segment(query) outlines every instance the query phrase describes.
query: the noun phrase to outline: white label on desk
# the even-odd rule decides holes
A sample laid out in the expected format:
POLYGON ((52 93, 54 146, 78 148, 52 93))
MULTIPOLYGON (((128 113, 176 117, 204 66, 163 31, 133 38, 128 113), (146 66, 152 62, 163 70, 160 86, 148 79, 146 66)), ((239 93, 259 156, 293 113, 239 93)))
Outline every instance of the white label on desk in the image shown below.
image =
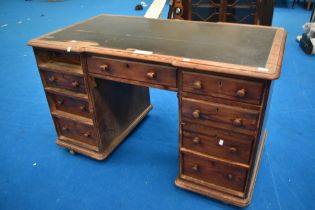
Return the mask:
POLYGON ((138 54, 149 55, 153 54, 153 52, 151 51, 135 50, 134 53, 138 54))
POLYGON ((183 58, 182 61, 187 62, 188 62, 192 59, 187 58, 183 58))
POLYGON ((225 145, 224 144, 224 140, 220 139, 218 144, 221 146, 225 145))
POLYGON ((267 68, 258 67, 258 71, 264 72, 268 72, 270 70, 267 68))
POLYGON ((71 50, 71 46, 70 46, 67 48, 67 52, 70 52, 71 50))

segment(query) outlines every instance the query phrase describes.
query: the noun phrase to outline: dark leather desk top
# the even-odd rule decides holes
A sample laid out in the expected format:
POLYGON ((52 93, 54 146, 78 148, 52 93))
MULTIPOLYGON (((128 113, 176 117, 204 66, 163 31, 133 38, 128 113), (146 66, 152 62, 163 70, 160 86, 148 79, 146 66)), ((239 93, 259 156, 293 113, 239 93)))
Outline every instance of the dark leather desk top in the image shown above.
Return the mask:
MULTIPOLYGON (((232 67, 238 69, 245 66, 244 70, 251 71, 255 71, 259 68, 258 74, 268 74, 264 76, 269 79, 275 79, 279 73, 280 69, 286 33, 283 29, 266 27, 237 25, 221 23, 211 23, 184 21, 154 19, 150 19, 139 17, 134 17, 101 15, 33 40, 29 42, 30 45, 43 47, 43 45, 60 45, 59 48, 66 50, 68 46, 73 46, 72 51, 79 51, 94 52, 104 49, 124 51, 130 52, 130 49, 134 49, 151 52, 155 55, 160 55, 179 59, 173 59, 171 63, 178 66, 185 67, 184 60, 189 63, 200 64, 204 66, 212 66, 218 64, 237 64, 232 67), (78 50, 76 46, 82 46, 78 50), (276 36, 277 32, 282 34, 276 36)), ((147 53, 146 58, 151 57, 147 53)), ((253 77, 265 77, 255 75, 253 77)), ((221 67, 225 65, 217 65, 221 67)))

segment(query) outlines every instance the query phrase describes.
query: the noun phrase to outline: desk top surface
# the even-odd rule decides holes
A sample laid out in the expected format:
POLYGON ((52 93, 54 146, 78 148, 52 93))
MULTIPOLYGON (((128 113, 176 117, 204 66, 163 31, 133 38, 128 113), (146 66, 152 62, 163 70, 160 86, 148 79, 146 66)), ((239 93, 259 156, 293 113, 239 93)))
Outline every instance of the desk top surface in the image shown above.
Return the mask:
POLYGON ((267 27, 220 23, 211 23, 184 21, 153 19, 138 17, 100 15, 85 21, 51 33, 30 41, 29 44, 36 47, 56 48, 70 51, 102 53, 105 54, 112 52, 121 55, 122 57, 143 58, 154 61, 170 63, 176 66, 190 68, 196 68, 197 65, 199 70, 210 70, 215 69, 228 68, 240 71, 242 75, 272 79, 279 77, 286 32, 282 29, 267 27))

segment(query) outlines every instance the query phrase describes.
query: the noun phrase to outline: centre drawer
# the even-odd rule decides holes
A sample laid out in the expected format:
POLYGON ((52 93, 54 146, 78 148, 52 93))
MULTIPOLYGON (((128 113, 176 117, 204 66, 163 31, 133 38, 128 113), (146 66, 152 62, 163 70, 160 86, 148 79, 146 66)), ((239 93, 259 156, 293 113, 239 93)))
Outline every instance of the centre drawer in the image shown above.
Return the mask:
POLYGON ((227 130, 223 130, 215 128, 209 126, 199 125, 193 123, 185 122, 182 128, 183 129, 182 136, 182 147, 209 155, 229 160, 246 164, 249 164, 252 147, 254 140, 254 136, 246 135, 232 132, 227 130))
POLYGON ((185 122, 186 120, 207 125, 214 127, 221 128, 238 132, 249 134, 254 134, 258 127, 259 111, 256 111, 237 107, 209 102, 201 101, 193 99, 182 98, 181 110, 182 118, 185 122))
POLYGON ((116 77, 154 84, 158 84, 164 86, 175 88, 176 86, 176 68, 165 66, 152 64, 133 62, 135 61, 113 59, 109 58, 105 58, 96 56, 92 56, 87 58, 88 70, 91 74, 92 73, 116 77))
POLYGON ((60 118, 55 117, 55 121, 60 135, 76 140, 92 145, 97 146, 96 136, 94 131, 93 126, 74 121, 68 119, 60 118))
POLYGON ((207 158, 202 156, 192 154, 185 152, 181 152, 183 164, 182 169, 182 174, 197 179, 213 184, 224 187, 241 192, 244 192, 248 171, 249 169, 238 166, 230 164, 225 163, 217 160, 207 158))

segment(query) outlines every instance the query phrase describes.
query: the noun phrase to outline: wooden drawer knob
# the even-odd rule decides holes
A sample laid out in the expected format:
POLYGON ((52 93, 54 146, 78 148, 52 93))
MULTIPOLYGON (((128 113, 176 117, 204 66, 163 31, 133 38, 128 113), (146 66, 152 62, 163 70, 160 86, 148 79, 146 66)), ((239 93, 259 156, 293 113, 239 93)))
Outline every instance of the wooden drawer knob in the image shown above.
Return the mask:
POLYGON ((58 105, 61 105, 65 102, 61 99, 58 99, 57 102, 58 105))
POLYGON ((231 153, 236 153, 237 152, 237 148, 235 147, 230 147, 230 149, 229 149, 231 153))
POLYGON ((201 81, 195 81, 193 84, 193 88, 198 90, 202 88, 202 86, 201 81))
POLYGON ((199 137, 195 137, 193 140, 194 144, 200 144, 200 138, 199 137))
POLYGON ((81 105, 80 108, 81 111, 86 111, 86 106, 85 105, 81 105))
POLYGON ((74 87, 79 87, 80 83, 78 81, 74 81, 70 84, 74 87))
POLYGON ((100 65, 100 67, 99 67, 101 71, 108 71, 109 70, 109 66, 106 64, 102 64, 104 65, 100 65))
POLYGON ((147 78, 150 79, 154 79, 156 77, 156 73, 154 72, 148 72, 147 74, 147 78))
POLYGON ((200 111, 198 110, 196 110, 192 113, 194 118, 196 119, 200 118, 200 111))
POLYGON ((241 89, 237 91, 236 94, 238 97, 242 98, 246 96, 246 90, 245 89, 241 89))
POLYGON ((47 79, 51 82, 55 82, 57 79, 53 76, 52 76, 47 79))
POLYGON ((87 138, 91 136, 92 135, 88 132, 86 132, 85 134, 84 132, 84 137, 88 137, 87 138))
POLYGON ((198 165, 194 165, 193 164, 192 169, 194 172, 198 172, 199 170, 199 166, 198 165))
POLYGON ((64 126, 62 127, 62 131, 68 131, 70 129, 68 127, 64 126))
POLYGON ((233 179, 233 175, 232 174, 228 174, 227 177, 230 181, 231 180, 233 179))
POLYGON ((242 119, 238 118, 237 118, 233 120, 233 125, 238 127, 242 126, 242 119))

